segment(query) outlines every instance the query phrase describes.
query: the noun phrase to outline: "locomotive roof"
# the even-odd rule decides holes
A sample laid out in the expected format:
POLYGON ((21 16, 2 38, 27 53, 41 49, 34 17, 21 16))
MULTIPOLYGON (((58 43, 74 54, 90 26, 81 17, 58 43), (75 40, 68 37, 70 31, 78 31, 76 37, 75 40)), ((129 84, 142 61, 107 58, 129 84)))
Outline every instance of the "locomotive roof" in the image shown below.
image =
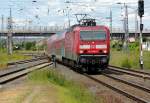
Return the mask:
POLYGON ((78 24, 74 24, 76 25, 72 25, 69 29, 68 27, 67 32, 74 31, 72 30, 76 27, 89 27, 87 26, 82 25, 78 24))
MULTIPOLYGON (((67 32, 73 31, 75 27, 96 27, 94 26, 86 26, 78 24, 74 25, 67 29, 67 32)), ((96 25, 99 26, 105 26, 103 25, 96 25)))

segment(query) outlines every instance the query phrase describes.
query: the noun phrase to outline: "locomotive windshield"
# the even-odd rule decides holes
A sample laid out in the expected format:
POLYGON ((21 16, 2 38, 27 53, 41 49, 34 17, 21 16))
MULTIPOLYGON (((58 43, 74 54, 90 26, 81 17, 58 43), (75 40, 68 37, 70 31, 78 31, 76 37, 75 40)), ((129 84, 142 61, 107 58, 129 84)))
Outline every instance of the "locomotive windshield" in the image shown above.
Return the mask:
POLYGON ((106 32, 102 31, 80 31, 80 39, 83 40, 105 40, 106 38, 106 32))

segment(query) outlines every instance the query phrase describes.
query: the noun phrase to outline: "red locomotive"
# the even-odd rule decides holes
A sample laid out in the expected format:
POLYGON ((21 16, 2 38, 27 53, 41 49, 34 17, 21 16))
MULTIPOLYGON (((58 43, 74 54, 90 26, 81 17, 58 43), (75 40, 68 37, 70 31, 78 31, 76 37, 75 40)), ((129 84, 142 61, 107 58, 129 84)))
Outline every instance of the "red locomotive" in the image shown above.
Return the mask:
POLYGON ((58 34, 54 35, 48 39, 47 46, 48 44, 48 52, 49 56, 55 56, 57 60, 61 61, 65 64, 67 64, 73 66, 77 66, 85 69, 82 70, 88 70, 86 71, 95 70, 93 71, 105 69, 108 65, 109 61, 110 49, 110 34, 109 29, 105 26, 100 26, 96 25, 96 23, 94 19, 85 19, 82 25, 75 25, 71 27, 66 31, 60 35, 58 34))

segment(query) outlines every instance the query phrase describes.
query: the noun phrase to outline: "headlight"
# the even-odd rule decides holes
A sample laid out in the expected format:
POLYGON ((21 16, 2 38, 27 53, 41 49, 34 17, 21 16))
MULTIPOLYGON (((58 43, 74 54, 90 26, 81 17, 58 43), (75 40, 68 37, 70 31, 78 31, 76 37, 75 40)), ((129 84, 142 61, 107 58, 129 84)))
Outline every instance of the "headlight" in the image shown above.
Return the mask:
POLYGON ((107 53, 107 50, 104 50, 103 53, 107 53))
POLYGON ((82 50, 80 50, 81 55, 84 51, 82 50))

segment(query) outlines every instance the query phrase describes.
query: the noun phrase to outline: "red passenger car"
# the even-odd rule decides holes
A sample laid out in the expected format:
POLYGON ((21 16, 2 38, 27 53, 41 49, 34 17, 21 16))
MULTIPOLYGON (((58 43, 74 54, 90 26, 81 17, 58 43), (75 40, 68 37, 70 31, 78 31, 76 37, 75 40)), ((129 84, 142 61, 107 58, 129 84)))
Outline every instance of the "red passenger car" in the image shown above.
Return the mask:
POLYGON ((73 66, 76 66, 84 68, 84 70, 89 70, 87 71, 94 70, 99 70, 103 69, 107 67, 109 62, 110 48, 110 34, 109 29, 105 26, 99 26, 93 21, 91 19, 90 23, 89 20, 80 25, 75 25, 68 29, 67 31, 60 35, 58 34, 49 38, 48 41, 48 54, 56 56, 56 59, 61 61, 66 64, 73 66))

